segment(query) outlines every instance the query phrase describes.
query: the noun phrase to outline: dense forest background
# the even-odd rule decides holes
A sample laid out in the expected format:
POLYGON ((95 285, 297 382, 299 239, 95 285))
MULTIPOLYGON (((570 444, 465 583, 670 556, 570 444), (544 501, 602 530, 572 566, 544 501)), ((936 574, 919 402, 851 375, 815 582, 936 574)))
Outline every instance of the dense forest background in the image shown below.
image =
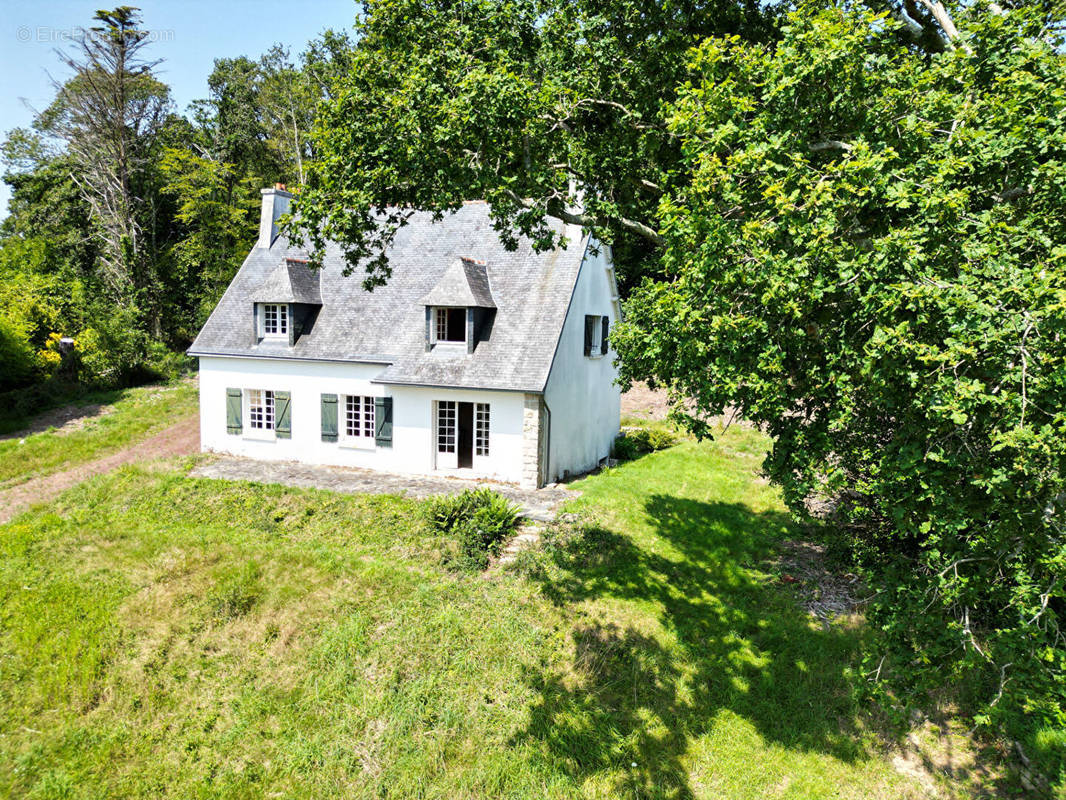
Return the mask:
POLYGON ((314 151, 307 135, 317 102, 328 95, 331 75, 351 47, 347 37, 327 32, 295 56, 279 44, 258 57, 217 58, 203 97, 183 115, 173 105, 168 87, 156 77, 157 60, 134 8, 99 13, 89 35, 72 49, 56 55, 69 77, 55 86, 55 100, 37 114, 30 128, 9 131, 2 147, 5 180, 13 190, 8 216, 0 225, 0 393, 6 393, 9 413, 37 405, 45 394, 59 396, 72 386, 115 387, 175 373, 184 364, 183 352, 235 273, 255 236, 259 213, 258 189, 276 182, 300 183, 314 151), (63 355, 60 339, 73 338, 73 352, 63 355))

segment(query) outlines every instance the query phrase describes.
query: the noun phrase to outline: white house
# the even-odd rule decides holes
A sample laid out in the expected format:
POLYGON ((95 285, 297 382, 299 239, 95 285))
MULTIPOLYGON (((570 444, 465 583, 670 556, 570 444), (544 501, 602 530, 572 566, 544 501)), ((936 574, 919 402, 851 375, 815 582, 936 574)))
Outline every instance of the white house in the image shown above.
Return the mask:
POLYGON ((610 249, 559 223, 569 239, 569 247, 538 254, 524 238, 515 251, 507 251, 492 228, 487 205, 474 202, 436 222, 428 213, 415 213, 387 253, 391 276, 386 285, 366 291, 359 265, 347 277, 340 248, 329 246, 320 272, 308 269, 306 253, 279 234, 277 220, 288 208, 291 194, 279 188, 264 190, 259 239, 188 352, 199 358, 202 449, 255 458, 360 467, 390 472, 488 478, 535 487, 595 468, 608 454, 619 426, 620 396, 608 333, 621 314, 610 249))

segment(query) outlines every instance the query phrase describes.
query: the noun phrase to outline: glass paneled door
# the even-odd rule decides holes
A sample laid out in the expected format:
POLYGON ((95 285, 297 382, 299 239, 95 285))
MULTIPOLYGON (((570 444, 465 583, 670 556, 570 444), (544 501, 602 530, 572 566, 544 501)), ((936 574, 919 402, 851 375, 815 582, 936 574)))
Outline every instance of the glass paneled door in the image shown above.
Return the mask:
POLYGON ((465 469, 474 467, 475 439, 477 444, 479 456, 488 456, 488 404, 441 400, 436 403, 436 469, 465 469), (475 404, 479 412, 475 423, 475 404))
POLYGON ((441 400, 436 402, 436 469, 455 469, 458 465, 457 430, 458 402, 441 400))

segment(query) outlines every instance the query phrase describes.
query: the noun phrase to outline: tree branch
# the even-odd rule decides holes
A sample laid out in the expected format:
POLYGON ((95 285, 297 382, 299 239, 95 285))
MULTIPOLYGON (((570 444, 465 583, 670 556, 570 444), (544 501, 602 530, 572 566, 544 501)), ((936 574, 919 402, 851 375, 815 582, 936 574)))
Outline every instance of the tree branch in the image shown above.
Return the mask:
MULTIPOLYGON (((568 224, 579 225, 585 228, 591 228, 605 225, 607 221, 598 219, 587 214, 570 212, 564 208, 557 213, 545 211, 546 215, 556 218, 568 224)), ((657 245, 661 245, 663 241, 662 237, 653 229, 647 225, 638 221, 620 217, 614 220, 622 227, 657 245)), ((527 209, 535 208, 535 204, 531 201, 523 199, 510 189, 504 189, 505 194, 514 202, 521 207, 527 209)))
POLYGON ((827 140, 819 142, 813 143, 809 145, 810 152, 819 152, 832 150, 849 151, 853 149, 852 145, 846 142, 835 140, 827 140))

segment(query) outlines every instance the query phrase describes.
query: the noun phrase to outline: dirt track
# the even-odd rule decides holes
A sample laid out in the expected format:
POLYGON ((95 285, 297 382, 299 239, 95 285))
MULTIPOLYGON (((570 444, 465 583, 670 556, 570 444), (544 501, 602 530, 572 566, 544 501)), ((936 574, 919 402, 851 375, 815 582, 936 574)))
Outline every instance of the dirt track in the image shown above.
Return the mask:
POLYGON ((199 415, 193 415, 143 440, 132 444, 110 455, 0 491, 0 523, 8 521, 18 513, 33 505, 50 500, 69 488, 93 476, 106 473, 126 464, 199 453, 199 415))

